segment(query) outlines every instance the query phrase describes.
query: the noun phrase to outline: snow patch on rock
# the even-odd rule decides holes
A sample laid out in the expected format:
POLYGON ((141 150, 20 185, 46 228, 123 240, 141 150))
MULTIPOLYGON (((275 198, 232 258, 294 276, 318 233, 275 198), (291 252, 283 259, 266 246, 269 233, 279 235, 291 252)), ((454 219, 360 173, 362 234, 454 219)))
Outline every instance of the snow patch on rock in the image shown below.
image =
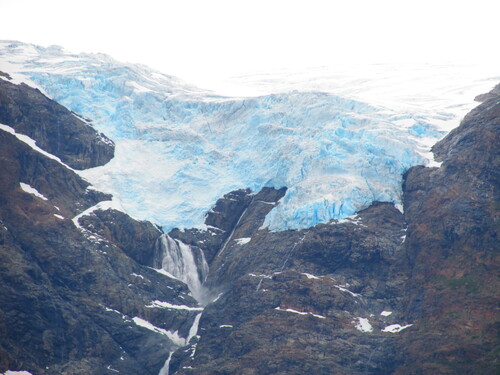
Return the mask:
POLYGON ((156 301, 152 301, 150 305, 145 306, 145 307, 150 308, 160 308, 175 309, 179 310, 198 311, 203 311, 203 307, 192 307, 184 305, 177 305, 166 302, 155 300, 156 301))
POLYGON ((251 238, 247 237, 243 238, 239 238, 234 240, 238 245, 244 245, 250 242, 251 240, 251 238))
POLYGON ((40 193, 34 188, 27 184, 20 182, 20 186, 22 190, 39 198, 43 200, 49 200, 45 196, 40 193))
POLYGON ((278 306, 274 309, 280 311, 288 312, 300 315, 309 315, 322 319, 326 319, 326 317, 318 314, 316 314, 309 312, 303 312, 293 309, 288 308, 284 309, 283 309, 278 306))
POLYGON ((47 152, 36 145, 36 141, 32 139, 32 138, 28 136, 23 134, 17 133, 15 129, 11 127, 6 125, 0 124, 0 129, 9 133, 13 135, 18 139, 30 147, 34 150, 51 159, 56 161, 65 167, 69 169, 74 171, 73 169, 61 161, 61 159, 54 155, 47 152))
POLYGON ((414 324, 410 324, 402 326, 399 324, 392 324, 382 329, 382 333, 383 332, 397 333, 403 330, 412 326, 414 324))
POLYGON ((173 332, 160 328, 155 326, 149 322, 137 316, 131 319, 135 324, 139 326, 160 334, 167 336, 173 343, 179 346, 182 346, 186 344, 186 339, 180 337, 177 331, 173 332))
POLYGON ((366 333, 373 332, 373 328, 368 319, 366 318, 358 317, 357 320, 358 318, 357 324, 354 320, 352 323, 356 323, 355 328, 359 330, 361 332, 366 333))

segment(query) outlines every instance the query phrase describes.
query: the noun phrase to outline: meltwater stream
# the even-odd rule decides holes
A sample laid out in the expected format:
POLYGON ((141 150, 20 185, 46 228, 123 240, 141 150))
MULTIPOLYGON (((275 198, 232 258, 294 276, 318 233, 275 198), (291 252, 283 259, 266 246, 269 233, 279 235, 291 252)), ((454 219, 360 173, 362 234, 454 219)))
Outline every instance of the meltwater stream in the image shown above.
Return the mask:
MULTIPOLYGON (((207 295, 204 291, 203 283, 208 275, 209 268, 202 251, 198 249, 193 249, 188 245, 178 240, 171 238, 168 234, 164 234, 157 240, 158 258, 156 266, 167 272, 172 276, 186 283, 193 297, 197 300, 199 304, 204 306, 207 302, 207 295)), ((199 323, 202 313, 198 313, 194 320, 184 344, 188 344, 191 338, 197 334, 199 323)), ((173 352, 170 352, 162 369, 160 370, 159 375, 169 375, 169 365, 173 352)))
POLYGON ((158 239, 159 252, 161 261, 159 262, 158 266, 176 278, 186 283, 193 297, 203 306, 205 301, 203 290, 203 283, 207 277, 209 268, 202 251, 198 249, 194 249, 178 240, 171 238, 168 234, 164 234, 158 239))

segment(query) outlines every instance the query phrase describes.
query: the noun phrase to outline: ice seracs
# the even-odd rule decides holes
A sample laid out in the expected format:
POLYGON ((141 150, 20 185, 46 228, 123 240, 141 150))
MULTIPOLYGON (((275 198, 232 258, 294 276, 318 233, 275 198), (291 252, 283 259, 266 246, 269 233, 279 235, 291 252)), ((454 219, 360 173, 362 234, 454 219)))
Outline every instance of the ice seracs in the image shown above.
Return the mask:
MULTIPOLYGON (((119 198, 127 212, 138 219, 150 220, 163 226, 166 231, 174 227, 185 228, 203 225, 206 213, 222 195, 237 188, 249 188, 257 192, 263 187, 288 188, 286 194, 266 217, 264 226, 274 231, 306 228, 322 222, 349 217, 375 201, 391 202, 400 208, 402 174, 416 164, 435 166, 428 148, 460 121, 459 114, 470 108, 469 97, 459 95, 461 86, 453 79, 453 103, 442 103, 443 97, 422 96, 411 77, 400 74, 388 65, 382 73, 383 81, 367 78, 357 80, 348 72, 323 81, 315 79, 321 92, 308 88, 303 92, 290 90, 291 86, 273 94, 267 92, 255 97, 224 97, 194 87, 141 65, 122 64, 102 54, 72 54, 60 48, 46 48, 15 42, 0 42, 0 69, 12 74, 18 81, 23 77, 44 90, 49 96, 84 117, 93 119, 93 126, 113 139, 116 144, 115 158, 106 165, 79 173, 99 189, 119 198), (412 102, 412 95, 420 99, 412 102), (342 78, 343 85, 336 84, 342 78)), ((465 86, 467 92, 488 82, 486 75, 465 86)), ((408 74, 424 75, 421 79, 435 78, 430 72, 409 69, 408 74)))

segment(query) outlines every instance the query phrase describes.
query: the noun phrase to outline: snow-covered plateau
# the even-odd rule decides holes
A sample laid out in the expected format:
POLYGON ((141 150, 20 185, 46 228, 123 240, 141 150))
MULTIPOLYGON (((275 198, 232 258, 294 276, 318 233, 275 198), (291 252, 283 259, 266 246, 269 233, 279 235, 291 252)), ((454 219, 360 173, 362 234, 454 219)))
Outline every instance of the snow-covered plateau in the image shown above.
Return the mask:
POLYGON ((205 214, 223 194, 235 189, 250 188, 256 192, 266 186, 278 188, 285 186, 289 189, 278 206, 267 215, 264 226, 272 230, 307 228, 318 223, 347 217, 377 201, 392 202, 400 207, 402 176, 407 169, 415 165, 436 166, 429 147, 460 123, 462 116, 475 106, 474 96, 489 90, 499 79, 494 70, 470 65, 403 65, 342 66, 312 69, 302 72, 278 72, 274 74, 235 77, 226 80, 218 91, 203 90, 142 65, 120 63, 103 54, 73 54, 54 46, 46 48, 18 42, 2 41, 0 45, 0 71, 9 73, 14 82, 25 82, 36 87, 83 118, 93 119, 90 124, 116 142, 115 158, 105 166, 79 172, 98 189, 114 194, 128 213, 139 219, 151 220, 165 228, 203 226, 205 214))

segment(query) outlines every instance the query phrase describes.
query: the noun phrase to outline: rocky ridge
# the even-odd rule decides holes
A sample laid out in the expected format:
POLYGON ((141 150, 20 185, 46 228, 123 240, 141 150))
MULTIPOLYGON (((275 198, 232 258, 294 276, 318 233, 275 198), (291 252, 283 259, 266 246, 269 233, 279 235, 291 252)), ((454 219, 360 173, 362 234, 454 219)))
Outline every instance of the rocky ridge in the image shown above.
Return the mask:
POLYGON ((405 217, 408 223, 407 239, 405 243, 405 251, 411 271, 410 277, 405 286, 406 297, 402 307, 408 320, 415 321, 413 337, 402 337, 400 356, 404 358, 404 365, 398 369, 397 374, 493 374, 499 371, 498 341, 499 323, 499 281, 498 276, 500 248, 499 230, 500 198, 500 84, 490 92, 477 98, 484 101, 467 115, 459 126, 433 147, 436 158, 443 163, 440 168, 412 168, 405 177, 404 190, 405 217))
POLYGON ((36 141, 39 147, 48 152, 59 157, 65 163, 75 169, 85 169, 106 164, 114 155, 114 143, 103 134, 96 132, 91 125, 91 121, 81 117, 43 95, 38 89, 34 89, 23 83, 16 85, 5 79, 0 79, 0 123, 11 126, 19 133, 27 135, 36 141))

